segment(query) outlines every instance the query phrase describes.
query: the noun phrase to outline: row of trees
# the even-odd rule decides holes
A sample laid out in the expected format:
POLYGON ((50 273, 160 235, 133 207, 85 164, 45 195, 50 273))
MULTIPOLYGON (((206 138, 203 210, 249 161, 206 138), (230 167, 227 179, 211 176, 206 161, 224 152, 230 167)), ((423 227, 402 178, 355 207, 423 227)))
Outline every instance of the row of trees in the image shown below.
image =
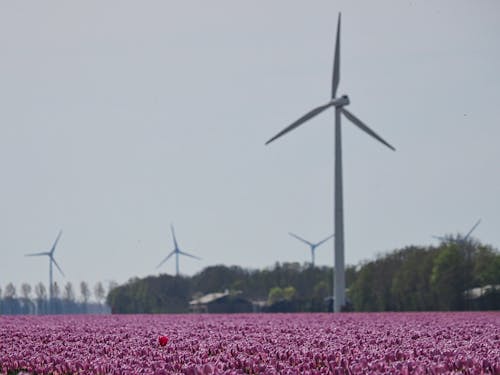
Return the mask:
POLYGON ((497 250, 473 240, 465 241, 451 239, 444 242, 438 247, 420 247, 414 246, 392 252, 362 265, 356 275, 356 279, 349 292, 354 308, 359 311, 391 311, 456 310, 481 310, 500 309, 500 255, 497 250))
MULTIPOLYGON (((189 311, 189 301, 208 293, 228 291, 240 291, 240 296, 263 305, 269 299, 274 303, 281 299, 290 298, 294 300, 294 309, 298 311, 326 311, 327 307, 324 299, 330 295, 333 275, 331 267, 313 267, 296 263, 276 263, 274 267, 261 270, 251 270, 236 266, 217 265, 208 267, 192 277, 163 275, 141 279, 136 278, 110 292, 107 301, 115 313, 181 313, 189 311)), ((353 281, 354 267, 349 267, 347 272, 348 278, 348 285, 353 281)))
POLYGON ((37 283, 34 287, 27 283, 23 283, 20 288, 19 295, 13 283, 6 284, 4 291, 0 286, 0 313, 5 314, 61 314, 84 313, 90 312, 101 313, 106 312, 108 308, 103 305, 109 290, 117 286, 114 282, 110 283, 107 292, 102 282, 97 282, 92 290, 87 282, 83 281, 79 284, 79 298, 77 298, 72 282, 67 282, 61 290, 56 281, 53 285, 52 290, 52 301, 49 296, 48 290, 42 282, 37 283), (93 295, 95 302, 90 302, 93 295))
MULTIPOLYGON (((475 240, 449 237, 437 247, 423 247, 413 246, 391 252, 359 265, 346 267, 346 286, 349 303, 347 309, 357 311, 409 311, 444 310, 500 309, 500 252, 475 240)), ((274 267, 262 270, 250 270, 235 266, 229 267, 221 265, 208 267, 192 277, 163 275, 141 279, 135 278, 110 292, 107 301, 115 313, 180 313, 189 311, 189 301, 206 293, 228 291, 241 291, 239 295, 261 305, 267 302, 266 311, 327 311, 331 303, 333 272, 331 267, 314 267, 309 264, 289 263, 276 263, 274 267)))

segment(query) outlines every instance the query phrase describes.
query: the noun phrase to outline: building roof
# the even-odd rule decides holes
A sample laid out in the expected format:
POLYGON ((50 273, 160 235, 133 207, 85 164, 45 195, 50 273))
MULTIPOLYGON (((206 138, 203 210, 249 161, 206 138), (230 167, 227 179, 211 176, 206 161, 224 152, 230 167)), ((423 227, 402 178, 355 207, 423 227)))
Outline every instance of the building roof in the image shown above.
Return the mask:
POLYGON ((207 304, 217 300, 226 296, 230 294, 228 290, 224 292, 220 293, 210 293, 198 298, 193 300, 188 303, 191 305, 196 305, 207 304))
POLYGON ((472 288, 468 290, 465 291, 464 294, 468 299, 475 299, 481 297, 486 294, 490 292, 496 291, 500 291, 500 284, 496 284, 498 285, 485 285, 481 287, 472 288))

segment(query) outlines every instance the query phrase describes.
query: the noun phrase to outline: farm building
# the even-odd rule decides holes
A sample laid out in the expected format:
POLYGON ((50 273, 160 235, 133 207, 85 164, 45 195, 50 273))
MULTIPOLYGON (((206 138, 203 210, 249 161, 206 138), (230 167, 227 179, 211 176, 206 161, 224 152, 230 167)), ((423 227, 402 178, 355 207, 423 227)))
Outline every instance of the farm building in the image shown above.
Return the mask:
POLYGON ((253 312, 254 310, 252 302, 240 296, 239 293, 230 292, 226 290, 225 292, 219 293, 211 293, 192 300, 189 304, 190 312, 195 313, 244 313, 253 312))

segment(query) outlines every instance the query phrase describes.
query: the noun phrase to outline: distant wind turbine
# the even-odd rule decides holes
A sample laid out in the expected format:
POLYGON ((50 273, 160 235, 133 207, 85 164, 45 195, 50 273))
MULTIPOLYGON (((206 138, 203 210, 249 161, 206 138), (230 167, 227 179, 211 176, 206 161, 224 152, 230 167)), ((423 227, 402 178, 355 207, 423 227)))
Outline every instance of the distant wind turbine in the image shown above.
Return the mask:
POLYGON ((173 225, 171 225, 171 230, 174 244, 174 248, 172 252, 169 253, 167 257, 164 258, 156 268, 158 269, 160 267, 173 255, 175 254, 176 256, 176 276, 180 275, 179 274, 179 255, 182 255, 190 257, 199 260, 201 260, 201 258, 195 256, 180 250, 176 239, 173 225))
POLYGON ((335 220, 334 229, 335 237, 334 292, 334 312, 340 312, 345 303, 345 274, 344 249, 343 196, 342 169, 341 134, 341 113, 355 125, 391 149, 395 151, 394 147, 388 143, 344 107, 351 103, 347 94, 340 97, 336 96, 340 78, 340 34, 341 16, 339 12, 338 20, 336 42, 334 58, 331 100, 307 113, 267 141, 266 145, 306 122, 327 109, 331 107, 335 107, 335 188, 334 199, 335 205, 334 210, 335 220))
POLYGON ((312 266, 314 266, 315 262, 315 251, 317 247, 318 247, 328 240, 334 236, 333 234, 324 239, 319 242, 315 243, 312 243, 308 241, 293 233, 289 232, 289 235, 308 245, 309 246, 311 250, 312 262, 312 266))
POLYGON ((65 276, 62 270, 56 261, 54 257, 54 252, 56 248, 58 242, 62 234, 62 231, 60 231, 50 251, 45 252, 33 253, 24 255, 27 256, 49 256, 49 296, 50 306, 52 306, 53 296, 53 269, 52 265, 54 264, 61 274, 65 276))
POLYGON ((442 242, 453 242, 461 244, 465 243, 468 239, 472 233, 477 227, 480 223, 482 219, 479 219, 464 237, 457 236, 457 238, 453 238, 452 236, 434 236, 432 237, 439 240, 442 242))

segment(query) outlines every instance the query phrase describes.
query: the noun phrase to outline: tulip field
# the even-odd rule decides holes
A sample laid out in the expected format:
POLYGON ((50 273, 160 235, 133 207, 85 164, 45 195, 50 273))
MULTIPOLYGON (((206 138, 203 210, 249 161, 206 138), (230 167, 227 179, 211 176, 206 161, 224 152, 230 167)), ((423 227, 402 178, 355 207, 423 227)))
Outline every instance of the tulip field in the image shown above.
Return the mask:
POLYGON ((466 312, 462 313, 373 313, 305 314, 181 315, 25 316, 0 316, 0 374, 238 374, 500 374, 500 312, 466 312))

